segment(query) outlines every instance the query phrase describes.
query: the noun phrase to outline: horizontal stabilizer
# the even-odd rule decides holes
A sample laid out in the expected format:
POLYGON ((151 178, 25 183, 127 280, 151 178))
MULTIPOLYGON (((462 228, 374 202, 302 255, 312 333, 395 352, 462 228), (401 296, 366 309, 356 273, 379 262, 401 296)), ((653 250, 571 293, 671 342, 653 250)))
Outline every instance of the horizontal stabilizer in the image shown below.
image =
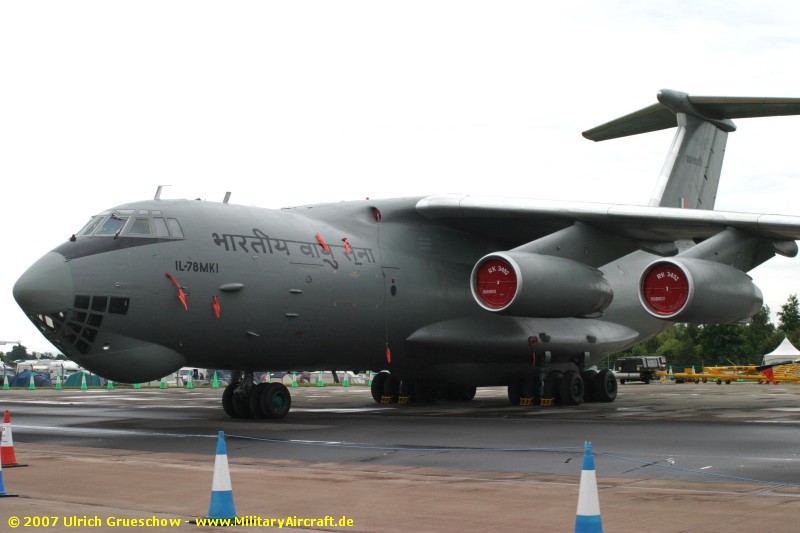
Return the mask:
POLYGON ((677 126, 675 114, 665 106, 657 103, 586 131, 582 135, 589 140, 600 141, 652 132, 671 128, 677 126))
POLYGON ((735 127, 730 119, 796 115, 800 114, 800 98, 736 97, 710 96, 692 96, 681 92, 665 89, 657 93, 658 103, 591 129, 582 134, 586 138, 595 141, 600 141, 666 129, 677 126, 676 114, 684 113, 714 124, 724 131, 734 131, 735 127))

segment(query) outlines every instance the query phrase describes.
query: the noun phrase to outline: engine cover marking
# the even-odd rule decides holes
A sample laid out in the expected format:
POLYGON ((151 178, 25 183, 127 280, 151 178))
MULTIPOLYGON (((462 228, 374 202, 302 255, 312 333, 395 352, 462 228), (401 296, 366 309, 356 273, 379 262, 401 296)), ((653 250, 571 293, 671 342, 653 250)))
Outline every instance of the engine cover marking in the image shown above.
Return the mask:
POLYGON ((517 292, 518 282, 514 268, 505 260, 498 258, 491 258, 481 264, 477 271, 476 292, 479 297, 487 306, 498 309, 507 306, 513 299, 517 292))
POLYGON ((642 290, 645 304, 654 312, 661 315, 671 315, 682 309, 687 301, 689 293, 689 283, 686 275, 681 269, 671 263, 659 263, 652 266, 643 279, 642 290))

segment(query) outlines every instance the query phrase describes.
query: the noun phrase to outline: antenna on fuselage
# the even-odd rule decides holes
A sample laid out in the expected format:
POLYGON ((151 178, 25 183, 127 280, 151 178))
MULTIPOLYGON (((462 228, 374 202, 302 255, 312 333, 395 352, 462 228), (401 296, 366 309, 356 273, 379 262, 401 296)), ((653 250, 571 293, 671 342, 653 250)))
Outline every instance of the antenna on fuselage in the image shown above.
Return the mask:
POLYGON ((157 190, 154 197, 154 200, 159 200, 160 198, 163 187, 171 186, 169 185, 159 185, 157 188, 157 190))
POLYGON ((229 190, 225 195, 223 201, 224 204, 227 204, 229 201, 231 194, 231 193, 229 190))

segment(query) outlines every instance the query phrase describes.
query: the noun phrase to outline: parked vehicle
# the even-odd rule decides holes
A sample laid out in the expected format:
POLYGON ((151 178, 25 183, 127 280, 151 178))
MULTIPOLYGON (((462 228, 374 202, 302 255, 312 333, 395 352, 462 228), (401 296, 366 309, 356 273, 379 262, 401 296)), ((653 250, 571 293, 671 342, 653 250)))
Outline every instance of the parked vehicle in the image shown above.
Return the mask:
POLYGON ((621 384, 625 384, 626 381, 641 381, 647 384, 654 380, 658 380, 658 371, 665 371, 667 367, 665 358, 660 356, 647 356, 645 357, 640 357, 622 358, 617 360, 615 375, 621 384))

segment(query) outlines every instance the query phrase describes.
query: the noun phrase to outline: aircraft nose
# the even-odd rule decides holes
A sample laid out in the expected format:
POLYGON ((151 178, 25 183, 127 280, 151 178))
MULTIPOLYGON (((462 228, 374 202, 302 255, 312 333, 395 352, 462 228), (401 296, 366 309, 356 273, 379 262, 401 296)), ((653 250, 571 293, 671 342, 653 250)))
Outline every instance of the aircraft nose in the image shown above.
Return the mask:
POLYGON ((13 288, 13 295, 18 304, 28 316, 62 311, 73 305, 74 294, 71 270, 63 255, 53 252, 49 252, 34 264, 18 279, 13 288))

